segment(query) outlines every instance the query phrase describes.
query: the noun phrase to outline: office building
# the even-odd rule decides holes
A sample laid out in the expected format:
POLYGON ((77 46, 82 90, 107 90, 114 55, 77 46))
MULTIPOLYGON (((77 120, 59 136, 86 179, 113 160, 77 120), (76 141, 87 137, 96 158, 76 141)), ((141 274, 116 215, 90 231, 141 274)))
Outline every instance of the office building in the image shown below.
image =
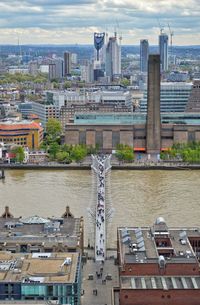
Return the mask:
POLYGON ((148 64, 149 49, 149 45, 148 40, 144 39, 142 40, 140 40, 140 72, 146 72, 147 74, 148 64))
POLYGON ((24 300, 24 302, 32 300, 35 301, 44 300, 54 304, 67 304, 80 305, 81 287, 81 262, 79 253, 35 253, 23 255, 24 254, 14 254, 10 252, 0 252, 0 300, 24 300))
POLYGON ((66 51, 65 53, 64 51, 64 75, 65 77, 69 75, 71 75, 71 71, 72 59, 72 55, 71 53, 66 51))
POLYGON ((117 231, 117 251, 119 268, 120 286, 118 290, 119 296, 119 305, 137 305, 139 304, 148 305, 152 304, 161 305, 165 304, 170 305, 195 305, 199 304, 200 294, 199 253, 200 253, 200 232, 199 228, 178 228, 168 227, 165 221, 162 217, 158 217, 152 227, 120 227, 117 231))
POLYGON ((161 66, 161 72, 166 72, 168 69, 168 35, 164 33, 161 33, 159 36, 159 50, 161 66))
POLYGON ((78 55, 76 53, 72 53, 71 56, 71 61, 72 65, 77 65, 78 61, 78 55))
POLYGON ((84 65, 82 65, 80 66, 81 74, 81 80, 86 82, 87 83, 92 83, 94 80, 93 63, 88 60, 85 60, 84 65))
POLYGON ((36 61, 33 61, 29 62, 29 73, 34 76, 36 76, 38 73, 39 72, 38 67, 38 62, 36 61))
POLYGON ((63 75, 63 60, 59 58, 51 60, 51 63, 49 63, 49 80, 58 79, 62 79, 63 75))
POLYGON ((22 112, 22 116, 25 117, 31 114, 32 112, 32 102, 23 102, 19 104, 18 105, 18 110, 21 114, 22 112))
POLYGON ((13 121, 9 120, 4 122, 0 122, 0 142, 2 142, 6 144, 14 144, 29 148, 31 150, 38 149, 40 146, 43 140, 43 129, 39 123, 32 121, 25 120, 23 121, 13 121))
POLYGON ((53 102, 51 103, 47 102, 49 101, 45 101, 41 100, 43 101, 32 102, 32 113, 37 115, 39 118, 44 129, 46 128, 46 123, 47 123, 49 118, 59 119, 59 109, 53 102))
POLYGON ((200 79, 198 80, 194 80, 190 96, 188 100, 188 102, 186 108, 186 112, 190 112, 199 113, 200 111, 200 79))
POLYGON ((106 61, 105 66, 106 76, 109 76, 112 81, 114 78, 114 77, 122 75, 121 74, 121 48, 117 41, 117 37, 116 33, 114 37, 110 37, 106 47, 106 61))
MULTIPOLYGON (((186 107, 188 103, 188 99, 189 99, 192 87, 192 83, 180 82, 161 82, 160 91, 160 109, 161 113, 166 113, 173 112, 178 113, 186 111, 186 107)), ((147 112, 147 87, 144 91, 143 96, 140 100, 139 105, 140 103, 140 112, 147 112)))

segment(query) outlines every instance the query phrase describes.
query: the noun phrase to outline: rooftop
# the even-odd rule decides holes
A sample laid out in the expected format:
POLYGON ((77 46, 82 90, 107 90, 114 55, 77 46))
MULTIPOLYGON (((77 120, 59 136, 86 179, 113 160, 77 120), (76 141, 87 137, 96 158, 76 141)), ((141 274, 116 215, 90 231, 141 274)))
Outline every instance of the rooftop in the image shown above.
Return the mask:
POLYGON ((0 130, 3 131, 13 131, 23 129, 42 129, 41 125, 38 123, 33 121, 27 120, 19 121, 15 121, 7 120, 9 121, 0 122, 0 130))
MULTIPOLYGON (((74 116, 74 125, 111 125, 118 124, 127 125, 142 124, 146 124, 146 113, 138 112, 129 113, 119 112, 111 112, 91 113, 87 112, 85 113, 76 113, 74 116)), ((195 125, 199 125, 200 117, 200 113, 188 113, 184 112, 180 113, 168 112, 170 113, 161 113, 161 120, 162 124, 174 124, 195 125)))
POLYGON ((44 218, 37 216, 26 218, 7 218, 0 217, 0 246, 7 244, 7 245, 19 243, 19 244, 31 242, 32 243, 44 243, 44 245, 52 246, 60 242, 68 247, 75 247, 79 244, 80 238, 81 218, 67 217, 69 218, 44 218))
POLYGON ((36 253, 23 255, 21 254, 13 254, 9 252, 0 252, 0 282, 11 282, 34 283, 71 283, 75 282, 75 279, 79 255, 78 253, 36 253))
POLYGON ((168 228, 166 224, 162 218, 158 218, 162 222, 156 223, 151 227, 144 227, 140 228, 136 227, 122 228, 118 228, 118 234, 120 249, 122 263, 153 263, 158 262, 160 257, 164 257, 166 263, 193 263, 197 262, 197 259, 189 240, 191 236, 192 237, 200 237, 200 230, 197 228, 168 228))
POLYGON ((123 276, 120 278, 121 282, 121 288, 124 289, 160 289, 164 290, 179 289, 200 289, 200 277, 198 276, 175 276, 171 277, 167 276, 147 276, 143 277, 135 276, 134 277, 130 276, 123 276))

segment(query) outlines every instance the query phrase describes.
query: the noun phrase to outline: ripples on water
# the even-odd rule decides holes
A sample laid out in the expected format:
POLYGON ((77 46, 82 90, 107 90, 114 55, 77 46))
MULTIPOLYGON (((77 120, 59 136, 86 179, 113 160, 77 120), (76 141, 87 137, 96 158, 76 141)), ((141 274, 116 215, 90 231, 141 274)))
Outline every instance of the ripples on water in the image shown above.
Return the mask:
MULTIPOLYGON (((199 225, 200 213, 199 205, 200 191, 200 171, 129 171, 112 171, 111 176, 111 189, 112 203, 115 211, 110 229, 112 238, 111 245, 115 245, 117 226, 138 226, 151 225, 158 216, 163 216, 169 225, 178 226, 195 226, 199 225)), ((4 182, 0 180, 0 213, 4 211, 4 206, 9 205, 12 213, 16 216, 27 216, 31 215, 52 216, 61 216, 64 211, 66 206, 69 205, 73 214, 77 217, 84 216, 85 222, 86 243, 88 236, 88 223, 87 207, 91 206, 92 177, 90 171, 80 170, 36 171, 11 170, 6 172, 6 178, 4 182)))

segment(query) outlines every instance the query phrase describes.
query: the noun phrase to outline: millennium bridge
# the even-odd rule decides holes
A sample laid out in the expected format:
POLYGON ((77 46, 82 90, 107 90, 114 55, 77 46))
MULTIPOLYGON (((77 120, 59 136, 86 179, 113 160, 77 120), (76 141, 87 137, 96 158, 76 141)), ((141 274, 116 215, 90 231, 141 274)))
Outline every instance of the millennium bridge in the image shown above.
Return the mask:
POLYGON ((95 261, 104 261, 106 257, 106 249, 107 233, 108 223, 112 213, 112 209, 110 208, 110 204, 108 199, 106 195, 109 192, 106 192, 107 188, 108 188, 106 183, 108 174, 111 168, 111 155, 92 155, 92 163, 91 167, 93 171, 94 175, 93 179, 95 179, 95 186, 94 192, 95 196, 93 206, 91 210, 90 209, 90 214, 92 217, 94 236, 94 252, 95 261))

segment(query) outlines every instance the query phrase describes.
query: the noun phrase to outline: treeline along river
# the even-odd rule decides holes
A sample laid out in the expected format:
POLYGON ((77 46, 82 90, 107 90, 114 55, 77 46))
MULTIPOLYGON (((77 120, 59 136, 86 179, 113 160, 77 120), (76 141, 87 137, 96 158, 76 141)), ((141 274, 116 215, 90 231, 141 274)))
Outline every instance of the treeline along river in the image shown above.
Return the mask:
MULTIPOLYGON (((151 225, 158 216, 163 216, 169 226, 198 226, 200 217, 200 172, 195 170, 191 171, 159 171, 113 170, 110 176, 110 182, 112 205, 115 210, 110 228, 109 246, 112 247, 116 245, 116 230, 117 226, 140 226, 151 225)), ((85 243, 87 244, 90 229, 88 223, 88 215, 87 208, 91 206, 92 180, 91 170, 7 170, 5 173, 6 177, 4 181, 0 180, 0 213, 3 213, 5 205, 8 205, 12 214, 17 217, 35 215, 44 216, 60 216, 64 213, 66 205, 69 205, 72 213, 77 217, 84 216, 85 226, 85 243)))

